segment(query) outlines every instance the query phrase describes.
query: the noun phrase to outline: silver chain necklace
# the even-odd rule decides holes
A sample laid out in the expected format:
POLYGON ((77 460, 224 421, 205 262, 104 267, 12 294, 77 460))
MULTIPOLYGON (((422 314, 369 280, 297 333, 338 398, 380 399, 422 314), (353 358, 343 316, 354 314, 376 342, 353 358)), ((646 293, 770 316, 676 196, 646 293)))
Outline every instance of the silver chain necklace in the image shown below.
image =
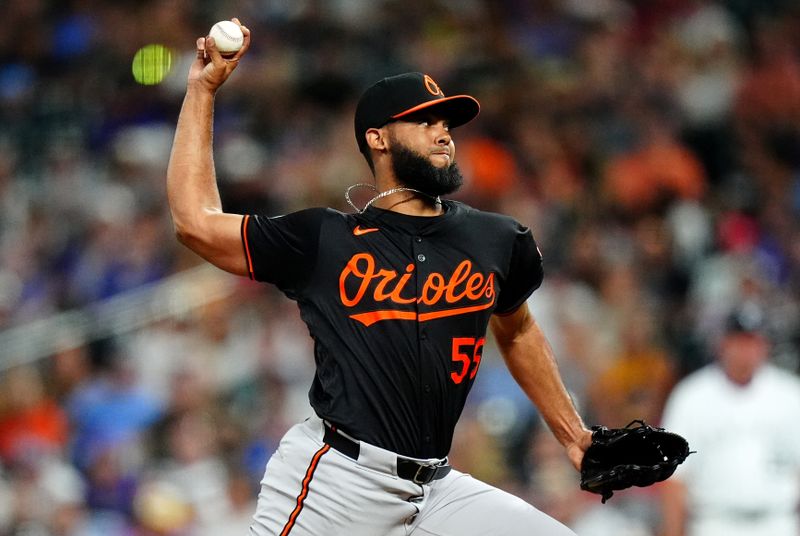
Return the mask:
POLYGON ((360 209, 351 201, 350 192, 354 189, 360 187, 368 188, 377 191, 377 187, 375 185, 366 183, 358 183, 348 187, 345 192, 345 200, 357 213, 361 214, 367 210, 373 203, 380 199, 395 193, 406 191, 413 192, 433 199, 436 204, 441 204, 441 200, 439 196, 433 196, 413 188, 405 187, 396 187, 379 193, 365 204, 364 208, 360 209))

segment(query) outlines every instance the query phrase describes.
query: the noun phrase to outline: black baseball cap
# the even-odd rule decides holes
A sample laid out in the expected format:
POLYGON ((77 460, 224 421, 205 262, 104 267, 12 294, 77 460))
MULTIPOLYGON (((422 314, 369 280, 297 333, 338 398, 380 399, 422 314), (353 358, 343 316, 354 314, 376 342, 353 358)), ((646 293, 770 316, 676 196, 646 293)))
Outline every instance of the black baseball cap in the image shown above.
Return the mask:
POLYGON ((447 119, 451 128, 465 124, 478 115, 480 108, 478 100, 468 95, 458 95, 446 97, 436 82, 428 75, 418 72, 410 72, 382 79, 367 89, 359 99, 355 114, 355 135, 360 151, 366 154, 367 146, 364 134, 369 128, 379 128, 390 122, 422 110, 433 110, 447 119))

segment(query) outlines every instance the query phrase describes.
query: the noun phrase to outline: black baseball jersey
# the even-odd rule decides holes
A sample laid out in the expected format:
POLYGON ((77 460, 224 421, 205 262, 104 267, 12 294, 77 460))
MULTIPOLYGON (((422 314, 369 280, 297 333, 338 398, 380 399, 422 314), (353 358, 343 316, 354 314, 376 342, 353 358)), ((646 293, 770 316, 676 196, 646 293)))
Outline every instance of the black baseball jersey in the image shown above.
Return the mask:
POLYGON ((514 312, 542 282, 542 260, 530 230, 506 216, 480 211, 458 202, 443 201, 444 214, 434 217, 411 216, 371 207, 362 214, 345 214, 328 208, 309 209, 277 217, 245 216, 241 229, 251 279, 272 283, 297 303, 314 343, 316 371, 309 397, 316 413, 358 439, 404 455, 421 458, 447 456, 454 430, 479 367, 490 315, 514 312))

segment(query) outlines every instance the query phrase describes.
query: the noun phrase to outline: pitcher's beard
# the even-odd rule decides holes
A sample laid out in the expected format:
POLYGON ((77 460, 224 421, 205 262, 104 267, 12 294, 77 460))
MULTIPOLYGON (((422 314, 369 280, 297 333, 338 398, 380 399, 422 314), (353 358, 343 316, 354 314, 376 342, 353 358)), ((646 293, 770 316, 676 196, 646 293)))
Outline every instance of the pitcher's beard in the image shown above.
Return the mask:
POLYGON ((447 166, 440 168, 433 165, 429 159, 401 144, 394 142, 389 149, 392 157, 392 166, 395 176, 402 186, 418 190, 433 197, 450 194, 458 190, 463 185, 463 178, 457 164, 454 162, 447 166))

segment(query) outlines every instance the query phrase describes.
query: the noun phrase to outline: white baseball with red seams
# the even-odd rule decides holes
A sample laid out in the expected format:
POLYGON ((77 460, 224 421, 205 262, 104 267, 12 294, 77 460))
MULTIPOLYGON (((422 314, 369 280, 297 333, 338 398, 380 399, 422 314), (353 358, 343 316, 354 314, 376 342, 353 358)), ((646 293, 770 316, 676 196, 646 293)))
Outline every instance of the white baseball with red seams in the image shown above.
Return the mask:
POLYGON ((220 21, 213 25, 209 33, 209 37, 213 37, 215 41, 217 49, 223 54, 232 54, 238 52, 242 47, 244 39, 243 33, 240 27, 235 22, 224 20, 226 21, 220 21))

